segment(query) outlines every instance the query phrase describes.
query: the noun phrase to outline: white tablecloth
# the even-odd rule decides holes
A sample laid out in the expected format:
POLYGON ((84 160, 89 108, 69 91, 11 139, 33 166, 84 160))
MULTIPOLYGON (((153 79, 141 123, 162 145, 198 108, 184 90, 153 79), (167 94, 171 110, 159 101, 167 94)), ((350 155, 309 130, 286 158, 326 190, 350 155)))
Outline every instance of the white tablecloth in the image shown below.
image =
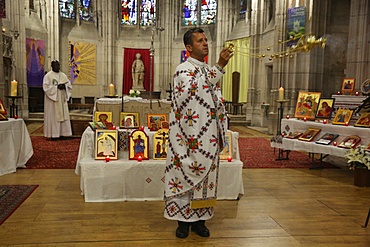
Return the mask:
POLYGON ((342 157, 348 152, 348 149, 338 147, 338 146, 329 145, 325 145, 314 143, 322 136, 327 133, 339 134, 339 137, 335 140, 338 144, 342 142, 344 138, 350 135, 357 135, 361 137, 361 144, 366 145, 370 143, 370 128, 365 128, 350 126, 327 124, 323 124, 322 122, 308 121, 299 120, 294 118, 292 119, 282 119, 281 126, 281 131, 286 135, 298 131, 303 133, 308 127, 320 128, 321 132, 311 142, 301 141, 297 139, 293 139, 283 138, 281 144, 271 142, 271 147, 281 148, 287 150, 294 150, 333 155, 335 156, 342 157))
POLYGON ((16 172, 16 169, 19 167, 25 168, 26 162, 32 157, 33 153, 32 143, 26 126, 23 119, 15 119, 11 118, 7 121, 0 121, 0 144, 1 148, 0 171, 0 175, 16 172))
MULTIPOLYGON (((100 160, 95 160, 93 155, 94 147, 94 132, 88 127, 84 132, 81 139, 78 159, 75 171, 76 174, 81 176, 81 180, 80 187, 86 202, 119 201, 163 200, 164 186, 164 178, 165 160, 145 160, 141 162, 127 159, 127 151, 120 151, 118 154, 119 159, 108 162, 100 160)), ((244 194, 244 190, 242 176, 242 170, 243 164, 239 159, 238 136, 238 132, 232 132, 233 162, 221 161, 220 166, 218 193, 218 199, 237 199, 240 195, 244 194)), ((154 132, 149 132, 146 130, 150 139, 154 132)))

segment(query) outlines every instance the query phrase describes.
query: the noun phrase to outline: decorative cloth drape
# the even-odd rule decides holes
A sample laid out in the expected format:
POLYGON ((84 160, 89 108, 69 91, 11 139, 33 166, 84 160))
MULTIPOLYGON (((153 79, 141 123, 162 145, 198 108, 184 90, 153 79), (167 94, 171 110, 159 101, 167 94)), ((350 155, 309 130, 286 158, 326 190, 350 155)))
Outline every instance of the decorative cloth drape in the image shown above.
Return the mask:
MULTIPOLYGON (((136 54, 139 53, 141 54, 141 57, 144 64, 145 70, 144 80, 143 84, 144 88, 146 91, 150 91, 150 53, 149 49, 138 49, 124 48, 124 55, 123 78, 124 76, 123 83, 123 94, 129 94, 129 90, 131 89, 133 84, 132 71, 132 65, 135 59, 136 54)), ((152 78, 152 92, 153 90, 154 84, 153 86, 154 76, 154 62, 153 60, 152 71, 153 71, 152 78)))
POLYGON ((249 51, 250 45, 250 38, 242 38, 244 39, 239 39, 226 42, 225 46, 227 47, 230 43, 234 44, 235 48, 235 52, 233 57, 230 60, 228 64, 225 68, 225 74, 222 81, 222 86, 221 86, 223 98, 227 101, 232 101, 232 72, 236 71, 240 72, 239 100, 239 102, 247 102, 248 89, 250 69, 249 70, 250 64, 250 59, 248 55, 251 52, 249 51))

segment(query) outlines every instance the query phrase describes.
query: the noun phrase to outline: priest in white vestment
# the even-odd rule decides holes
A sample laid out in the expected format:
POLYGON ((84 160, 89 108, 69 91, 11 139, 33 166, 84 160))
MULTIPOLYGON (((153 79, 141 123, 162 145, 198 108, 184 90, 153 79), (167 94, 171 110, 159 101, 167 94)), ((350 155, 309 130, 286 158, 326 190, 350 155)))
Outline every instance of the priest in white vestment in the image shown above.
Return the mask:
POLYGON ((219 161, 219 153, 223 148, 223 144, 227 127, 227 119, 218 83, 224 73, 224 68, 233 54, 226 48, 221 51, 218 62, 212 67, 204 62, 204 58, 208 55, 208 46, 207 39, 202 29, 194 28, 187 31, 184 36, 184 44, 191 57, 177 67, 174 76, 172 99, 172 107, 169 119, 170 123, 168 152, 165 173, 165 204, 164 217, 171 220, 177 220, 178 224, 175 235, 180 238, 188 237, 190 227, 193 232, 203 237, 210 237, 209 229, 205 225, 205 221, 212 218, 217 197, 219 161))
POLYGON ((43 82, 43 89, 45 94, 44 101, 44 136, 51 139, 62 137, 71 136, 72 134, 69 111, 68 106, 68 101, 71 96, 72 92, 72 86, 66 74, 60 71, 60 65, 58 61, 54 60, 51 64, 52 70, 47 73, 44 77, 43 82))

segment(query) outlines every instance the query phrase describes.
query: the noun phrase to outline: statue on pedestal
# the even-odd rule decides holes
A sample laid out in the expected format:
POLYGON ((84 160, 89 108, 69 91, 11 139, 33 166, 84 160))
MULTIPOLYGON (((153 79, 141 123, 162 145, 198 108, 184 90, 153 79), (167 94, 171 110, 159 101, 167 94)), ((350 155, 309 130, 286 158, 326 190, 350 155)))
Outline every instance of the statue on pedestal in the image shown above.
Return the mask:
POLYGON ((144 90, 143 82, 144 82, 145 69, 143 61, 141 59, 141 54, 139 53, 136 54, 136 58, 134 61, 132 65, 132 72, 133 84, 132 89, 137 90, 144 90))

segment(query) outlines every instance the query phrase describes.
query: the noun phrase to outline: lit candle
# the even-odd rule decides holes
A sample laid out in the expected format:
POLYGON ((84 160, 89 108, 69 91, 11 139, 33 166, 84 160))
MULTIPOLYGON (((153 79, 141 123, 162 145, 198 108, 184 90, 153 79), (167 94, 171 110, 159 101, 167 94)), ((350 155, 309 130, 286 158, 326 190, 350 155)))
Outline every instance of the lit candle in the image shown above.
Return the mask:
POLYGON ((17 88, 18 82, 16 80, 12 80, 11 83, 11 87, 10 96, 17 96, 17 88))
POLYGON ((142 131, 144 131, 144 126, 141 126, 140 129, 142 131))
POLYGON ((359 92, 357 90, 355 93, 355 96, 359 96, 359 92))
POLYGON ((323 121, 324 124, 327 124, 327 120, 325 118, 323 121))
POLYGON ((337 142, 335 140, 333 143, 334 146, 337 146, 337 142))
POLYGON ((109 155, 105 157, 105 161, 108 162, 110 161, 110 156, 109 155))
POLYGON ((290 119, 290 116, 288 115, 287 114, 286 119, 290 119))
POLYGON ((337 91, 337 95, 340 95, 342 93, 339 91, 337 91))
POLYGON ((286 135, 283 133, 280 135, 283 137, 286 135))
POLYGON ((142 160, 142 156, 138 156, 137 160, 139 161, 137 162, 141 162, 142 160))
POLYGON ((115 89, 114 84, 111 83, 109 86, 109 96, 114 96, 115 92, 115 89))
POLYGON ((345 126, 348 126, 349 124, 348 120, 346 123, 345 121, 345 126))
POLYGON ((18 119, 18 116, 16 115, 14 115, 14 119, 18 119))
POLYGON ((279 101, 283 101, 284 99, 284 89, 285 88, 281 87, 279 89, 279 101))
POLYGON ((305 117, 304 116, 303 121, 306 122, 307 118, 305 117))
POLYGON ((232 161, 232 157, 230 156, 228 156, 228 160, 227 158, 228 162, 230 162, 232 161))

